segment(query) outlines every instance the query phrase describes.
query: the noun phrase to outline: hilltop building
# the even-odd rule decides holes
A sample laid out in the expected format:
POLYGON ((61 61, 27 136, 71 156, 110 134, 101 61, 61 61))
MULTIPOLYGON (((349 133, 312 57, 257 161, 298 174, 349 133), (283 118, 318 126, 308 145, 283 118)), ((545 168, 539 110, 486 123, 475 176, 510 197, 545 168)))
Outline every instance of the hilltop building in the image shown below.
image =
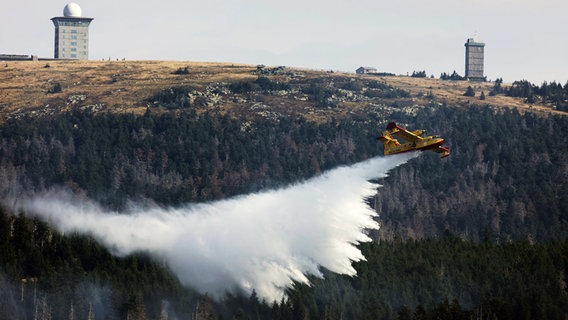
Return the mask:
POLYGON ((479 41, 475 38, 469 38, 465 44, 464 43, 466 49, 465 56, 465 78, 469 80, 480 81, 485 81, 484 70, 484 49, 485 43, 479 41))
POLYGON ((51 19, 55 27, 55 35, 54 58, 57 59, 67 59, 88 60, 89 25, 93 18, 82 17, 82 12, 80 6, 74 3, 69 3, 64 8, 63 13, 63 17, 55 17, 51 19))
POLYGON ((364 74, 377 73, 377 69, 373 67, 364 67, 362 66, 357 69, 356 70, 356 74, 364 74))

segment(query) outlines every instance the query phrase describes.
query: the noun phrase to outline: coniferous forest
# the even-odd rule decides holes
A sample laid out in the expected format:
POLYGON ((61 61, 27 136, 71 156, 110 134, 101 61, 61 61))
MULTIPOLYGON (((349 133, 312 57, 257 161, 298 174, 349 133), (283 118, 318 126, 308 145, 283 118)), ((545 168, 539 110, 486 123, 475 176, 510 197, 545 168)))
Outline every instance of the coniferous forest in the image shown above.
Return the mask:
POLYGON ((436 154, 424 154, 389 173, 376 197, 369 202, 380 215, 381 230, 372 233, 373 242, 359 245, 368 261, 355 263, 357 277, 340 276, 324 270, 325 279, 312 278, 312 286, 296 284, 289 292, 289 299, 273 305, 260 300, 254 293, 250 296, 229 295, 219 302, 181 285, 165 265, 143 254, 115 257, 87 235, 57 233, 44 223, 4 206, 0 213, 0 319, 33 319, 49 317, 55 319, 163 319, 167 318, 228 319, 565 319, 568 315, 568 138, 568 118, 556 116, 545 117, 486 107, 464 109, 435 105, 421 108, 414 114, 395 112, 389 120, 373 115, 351 115, 339 120, 318 123, 299 118, 245 120, 214 113, 176 112, 158 113, 149 108, 144 115, 73 112, 42 120, 10 120, 0 128, 0 193, 5 198, 27 192, 42 192, 55 186, 65 188, 116 209, 142 197, 166 205, 213 200, 280 186, 305 179, 337 166, 354 163, 382 154, 382 148, 375 139, 387 121, 393 120, 410 127, 425 128, 444 137, 452 151, 451 157, 439 160, 436 154))

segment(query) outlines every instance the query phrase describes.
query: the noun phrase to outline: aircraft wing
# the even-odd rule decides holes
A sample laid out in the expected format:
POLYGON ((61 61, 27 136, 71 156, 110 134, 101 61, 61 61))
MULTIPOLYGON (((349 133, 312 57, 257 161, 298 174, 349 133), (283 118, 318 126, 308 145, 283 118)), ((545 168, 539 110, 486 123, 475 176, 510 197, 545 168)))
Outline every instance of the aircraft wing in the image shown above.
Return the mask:
POLYGON ((397 125, 393 122, 392 122, 387 125, 387 130, 392 134, 403 139, 408 142, 413 142, 418 141, 423 139, 423 138, 397 125))

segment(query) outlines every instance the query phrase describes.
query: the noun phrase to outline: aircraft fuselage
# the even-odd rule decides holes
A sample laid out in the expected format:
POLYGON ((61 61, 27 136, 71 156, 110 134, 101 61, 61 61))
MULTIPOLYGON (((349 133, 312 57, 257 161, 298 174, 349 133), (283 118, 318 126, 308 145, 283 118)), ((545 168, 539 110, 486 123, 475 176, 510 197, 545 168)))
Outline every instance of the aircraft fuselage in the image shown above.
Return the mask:
POLYGON ((426 137, 423 141, 409 142, 402 143, 398 146, 392 147, 388 149, 385 149, 385 154, 389 155, 394 154, 407 152, 414 151, 418 150, 423 151, 436 148, 444 144, 444 139, 438 138, 426 137))

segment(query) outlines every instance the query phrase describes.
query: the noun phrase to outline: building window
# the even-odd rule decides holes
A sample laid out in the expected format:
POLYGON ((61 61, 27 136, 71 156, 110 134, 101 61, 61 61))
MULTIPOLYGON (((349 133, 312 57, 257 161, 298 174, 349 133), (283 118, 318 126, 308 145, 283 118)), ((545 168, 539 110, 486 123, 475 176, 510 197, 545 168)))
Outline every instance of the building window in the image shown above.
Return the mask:
POLYGON ((77 33, 77 30, 76 29, 72 29, 71 32, 72 33, 77 33))
POLYGON ((72 47, 73 46, 77 46, 77 42, 71 42, 72 47))

